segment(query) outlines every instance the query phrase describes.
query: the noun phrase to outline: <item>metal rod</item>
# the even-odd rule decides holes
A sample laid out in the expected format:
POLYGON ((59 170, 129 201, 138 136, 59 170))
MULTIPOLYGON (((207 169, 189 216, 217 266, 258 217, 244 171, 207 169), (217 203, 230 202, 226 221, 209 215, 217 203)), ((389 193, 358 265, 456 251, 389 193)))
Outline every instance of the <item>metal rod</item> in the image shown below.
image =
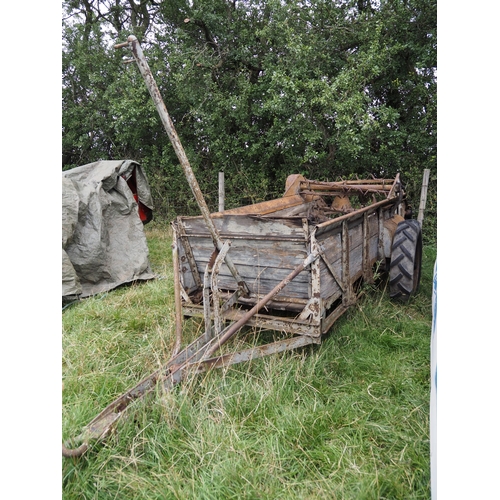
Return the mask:
POLYGON ((210 281, 211 263, 209 262, 206 266, 204 274, 203 289, 203 307, 204 315, 205 333, 207 341, 211 338, 212 326, 211 320, 210 305, 210 281))
POLYGON ((344 285, 345 292, 343 293, 342 300, 343 306, 347 307, 351 305, 355 302, 355 298, 352 285, 350 273, 350 248, 349 233, 348 220, 344 220, 342 224, 342 255, 341 259, 342 265, 342 278, 344 285))
POLYGON ((263 307, 302 271, 319 256, 316 254, 312 253, 271 291, 265 296, 251 309, 236 322, 231 325, 223 336, 211 347, 205 352, 205 358, 211 355, 216 351, 233 336, 237 333, 239 329, 247 323, 252 316, 253 316, 263 307))
POLYGON ((373 279, 373 275, 372 268, 370 264, 370 247, 369 243, 370 235, 368 219, 368 213, 365 211, 363 219, 363 226, 362 230, 363 234, 363 248, 362 252, 363 268, 363 278, 366 283, 371 283, 373 279))
POLYGON ((181 284, 180 280, 179 263, 177 240, 177 236, 174 232, 172 248, 174 277, 174 291, 175 307, 176 335, 176 339, 172 355, 175 356, 179 352, 182 341, 182 303, 180 290, 181 284))
POLYGON ((241 351, 203 360, 187 365, 186 368, 191 368, 197 373, 203 372, 209 369, 225 367, 235 364, 260 358, 265 356, 282 352, 286 350, 294 349, 317 342, 314 338, 301 335, 299 336, 279 341, 261 346, 257 346, 241 351))
POLYGON ((394 204, 394 197, 390 197, 388 198, 362 208, 356 210, 348 214, 342 215, 334 219, 316 225, 320 230, 327 227, 341 225, 344 221, 348 220, 352 221, 354 218, 359 216, 365 212, 372 213, 378 209, 389 205, 394 204))
MULTIPOLYGON (((175 130, 173 123, 167 110, 138 40, 134 35, 130 35, 127 40, 139 69, 144 79, 149 92, 152 98, 171 143, 179 160, 191 189, 197 202, 208 229, 212 237, 215 247, 220 251, 223 244, 214 225, 207 205, 179 138, 175 130)), ((230 271, 244 295, 250 295, 250 290, 239 274, 229 255, 226 255, 225 261, 230 271)), ((123 46, 123 44, 119 44, 115 47, 123 46)))
POLYGON ((218 284, 219 273, 223 262, 226 255, 229 250, 230 246, 230 241, 226 240, 222 249, 219 254, 216 258, 212 269, 211 280, 212 300, 213 306, 214 326, 216 335, 220 333, 222 329, 223 321, 221 316, 220 305, 220 293, 219 289, 218 284))
MULTIPOLYGON (((172 224, 174 231, 174 237, 178 233, 182 248, 184 252, 184 257, 188 261, 193 278, 197 287, 201 288, 203 285, 197 266, 190 243, 186 233, 184 223, 177 221, 179 222, 174 221, 172 224)), ((183 272, 185 271, 183 268, 183 272)))
POLYGON ((313 192, 319 194, 323 191, 334 191, 332 192, 339 191, 343 192, 346 191, 361 191, 386 192, 390 191, 391 185, 369 184, 347 184, 333 183, 330 185, 312 184, 305 182, 301 184, 300 192, 313 192), (302 188, 302 184, 306 185, 302 188))
POLYGON ((392 185, 395 179, 379 179, 375 178, 373 179, 365 179, 334 181, 321 181, 306 179, 302 180, 301 184, 312 186, 326 187, 333 186, 351 186, 367 184, 374 185, 381 185, 383 186, 388 185, 392 185))

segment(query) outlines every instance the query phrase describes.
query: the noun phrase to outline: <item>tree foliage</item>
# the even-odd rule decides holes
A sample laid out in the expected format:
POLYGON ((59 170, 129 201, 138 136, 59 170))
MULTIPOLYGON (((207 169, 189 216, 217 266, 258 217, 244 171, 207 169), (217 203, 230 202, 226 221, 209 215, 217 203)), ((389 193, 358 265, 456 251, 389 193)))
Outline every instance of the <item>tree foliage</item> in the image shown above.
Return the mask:
MULTIPOLYGON (((226 172, 226 207, 268 199, 282 194, 287 175, 300 172, 310 179, 331 180, 340 176, 392 176, 401 171, 413 200, 417 205, 423 168, 431 168, 431 180, 436 181, 436 0, 174 0, 167 2, 148 0, 68 0, 63 3, 63 169, 101 158, 132 158, 143 164, 150 178, 159 212, 170 218, 178 213, 192 213, 196 208, 173 151, 136 67, 122 64, 123 51, 113 50, 113 44, 124 41, 131 32, 139 38, 170 114, 210 207, 217 208, 217 171, 226 172)), ((431 184, 427 215, 435 226, 435 183, 431 184)))

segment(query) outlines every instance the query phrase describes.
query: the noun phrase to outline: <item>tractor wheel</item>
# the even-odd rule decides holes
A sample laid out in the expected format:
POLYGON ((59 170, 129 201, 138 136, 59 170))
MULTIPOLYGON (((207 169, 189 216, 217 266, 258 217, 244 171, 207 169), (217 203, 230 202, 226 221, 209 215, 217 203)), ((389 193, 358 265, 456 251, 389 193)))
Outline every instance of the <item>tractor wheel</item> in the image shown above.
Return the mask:
POLYGON ((390 266, 389 273, 389 287, 391 299, 403 301, 407 301, 418 289, 420 281, 422 254, 422 239, 420 223, 416 220, 404 220, 399 223, 395 232, 392 245, 390 266))

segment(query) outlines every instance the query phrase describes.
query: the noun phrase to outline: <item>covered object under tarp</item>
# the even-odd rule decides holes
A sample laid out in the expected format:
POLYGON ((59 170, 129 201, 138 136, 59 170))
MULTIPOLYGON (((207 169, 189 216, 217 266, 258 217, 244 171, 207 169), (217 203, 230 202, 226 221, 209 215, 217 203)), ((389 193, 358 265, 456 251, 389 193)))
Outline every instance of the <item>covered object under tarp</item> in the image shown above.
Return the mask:
POLYGON ((151 279, 155 277, 150 268, 148 247, 143 227, 152 217, 153 206, 149 184, 143 171, 139 164, 131 160, 97 161, 62 173, 62 296, 64 301, 77 297, 85 297, 110 290, 122 284, 140 280, 151 279))

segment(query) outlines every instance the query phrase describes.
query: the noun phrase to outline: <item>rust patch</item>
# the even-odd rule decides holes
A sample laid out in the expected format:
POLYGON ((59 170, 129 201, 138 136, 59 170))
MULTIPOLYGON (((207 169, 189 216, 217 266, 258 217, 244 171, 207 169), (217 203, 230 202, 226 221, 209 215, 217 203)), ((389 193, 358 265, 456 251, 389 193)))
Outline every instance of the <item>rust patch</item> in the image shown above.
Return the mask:
POLYGON ((285 197, 245 206, 227 210, 223 212, 217 212, 212 214, 213 217, 217 217, 225 215, 264 215, 288 208, 302 205, 304 202, 304 198, 298 194, 296 195, 287 195, 285 197))
POLYGON ((384 227, 388 230, 391 237, 392 238, 396 230, 397 226, 400 222, 404 220, 404 217, 401 216, 397 214, 396 214, 390 219, 388 219, 384 221, 384 227))
POLYGON ((335 196, 335 197, 331 205, 331 208, 337 211, 343 212, 347 213, 353 210, 353 208, 350 202, 349 197, 345 196, 335 196))
POLYGON ((290 196, 294 195, 299 194, 301 182, 305 182, 307 180, 300 174, 293 174, 288 176, 286 180, 284 197, 290 196))
POLYGON ((312 311, 313 314, 318 314, 320 311, 319 303, 315 302, 313 303, 312 303, 308 306, 310 311, 312 311))

